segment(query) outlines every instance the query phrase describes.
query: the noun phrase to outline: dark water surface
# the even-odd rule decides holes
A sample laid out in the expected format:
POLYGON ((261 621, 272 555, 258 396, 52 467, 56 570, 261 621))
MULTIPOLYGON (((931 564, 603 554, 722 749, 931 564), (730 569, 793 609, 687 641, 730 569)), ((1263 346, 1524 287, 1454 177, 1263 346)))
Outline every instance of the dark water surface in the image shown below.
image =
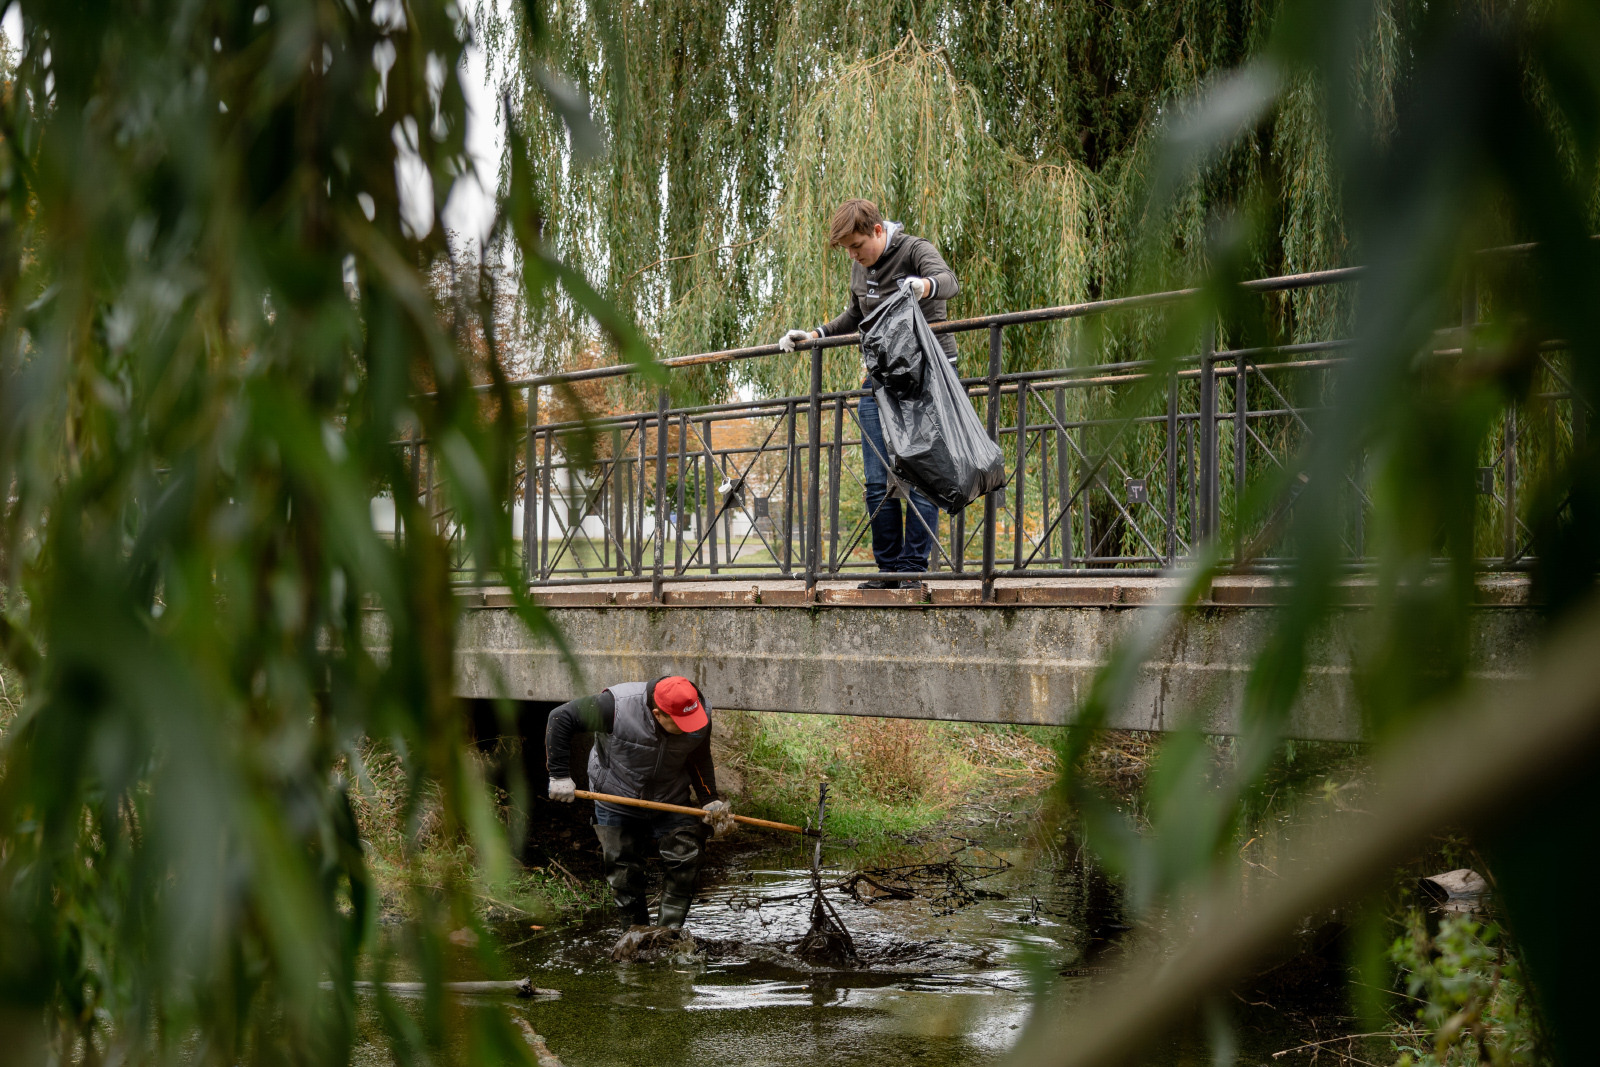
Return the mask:
POLYGON ((569 1067, 608 1064, 786 1064, 981 1063, 995 1061, 1011 1046, 1032 1009, 1036 990, 1069 983, 1057 973, 1082 957, 1087 938, 1084 902, 1113 892, 1105 883, 1086 895, 1082 882, 1098 876, 1061 849, 1031 841, 1027 821, 1005 812, 904 847, 867 854, 848 848, 824 848, 824 882, 836 881, 854 868, 956 860, 978 867, 1011 866, 966 884, 984 896, 961 908, 923 898, 863 904, 836 892, 829 895, 869 967, 812 968, 785 952, 807 931, 810 914, 808 852, 789 840, 741 858, 719 883, 706 885, 690 916, 689 931, 709 948, 706 959, 616 964, 607 956, 623 927, 608 916, 577 923, 508 950, 512 973, 528 973, 565 992, 561 1001, 529 1005, 528 1018, 569 1067))
MULTIPOLYGON (((968 885, 982 897, 959 908, 925 898, 862 903, 836 892, 829 894, 868 967, 812 968, 786 952, 806 931, 810 917, 808 851, 792 838, 739 855, 704 883, 688 929, 709 950, 697 958, 615 964, 608 954, 625 927, 610 914, 559 922, 533 933, 525 922, 503 928, 508 972, 563 991, 559 1000, 515 1004, 568 1067, 631 1064, 665 1067, 720 1065, 986 1064, 1000 1061, 1034 1010, 1058 1010, 1117 958, 1123 933, 1118 892, 1069 834, 1042 829, 1033 802, 1021 801, 1012 810, 975 812, 935 835, 871 854, 837 845, 824 849, 825 881, 835 881, 857 868, 953 860, 1006 869, 968 885)), ((1262 1062, 1273 1052, 1298 1044, 1304 1028, 1288 1015, 1238 1000, 1240 1062, 1262 1062)), ((1151 1062, 1211 1063, 1208 1048, 1180 1041, 1151 1062)))

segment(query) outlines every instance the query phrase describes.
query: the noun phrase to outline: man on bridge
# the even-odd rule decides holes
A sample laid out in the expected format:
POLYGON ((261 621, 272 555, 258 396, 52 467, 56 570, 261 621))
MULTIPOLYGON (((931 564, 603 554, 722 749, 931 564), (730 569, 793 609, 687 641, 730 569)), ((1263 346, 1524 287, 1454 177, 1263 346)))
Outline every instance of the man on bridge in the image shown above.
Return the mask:
MULTIPOLYGON (((829 246, 843 249, 852 261, 848 306, 839 316, 811 331, 790 329, 778 343, 783 351, 793 351, 797 343, 822 337, 852 333, 885 299, 896 292, 901 281, 909 279, 926 321, 933 323, 947 319, 947 302, 959 293, 958 279, 934 246, 925 239, 904 233, 899 223, 884 220, 877 206, 864 198, 845 200, 832 219, 829 246)), ((925 573, 937 535, 939 507, 918 490, 902 485, 908 504, 903 518, 899 500, 890 497, 888 454, 874 397, 870 393, 859 400, 858 417, 861 428, 866 511, 871 518, 873 553, 880 573, 925 573)), ((861 588, 900 588, 920 586, 920 581, 884 579, 865 582, 861 588)), ((955 337, 945 333, 938 338, 952 366, 957 362, 955 337)), ((869 375, 861 386, 871 390, 878 385, 869 375)))
POLYGON ((710 709, 696 686, 684 677, 666 676, 650 682, 619 683, 596 695, 564 703, 549 714, 546 747, 550 799, 571 803, 577 789, 569 770, 572 734, 589 730, 597 736, 587 764, 591 791, 629 798, 684 805, 693 791, 706 814, 701 817, 636 809, 597 801, 594 826, 617 907, 636 925, 649 925, 643 845, 652 839, 665 869, 658 926, 681 929, 695 892, 704 843, 713 830, 720 836, 734 825, 730 806, 718 796, 710 744, 710 709))

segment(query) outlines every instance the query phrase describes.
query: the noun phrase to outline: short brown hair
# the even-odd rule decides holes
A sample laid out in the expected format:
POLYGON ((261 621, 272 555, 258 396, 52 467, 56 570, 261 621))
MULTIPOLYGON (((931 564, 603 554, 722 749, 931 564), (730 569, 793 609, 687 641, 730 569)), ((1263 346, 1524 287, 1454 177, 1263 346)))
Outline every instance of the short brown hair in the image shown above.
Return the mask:
POLYGON ((839 247, 854 234, 872 235, 875 227, 882 224, 883 218, 878 206, 867 199, 853 198, 843 202, 832 218, 829 237, 829 247, 839 247))

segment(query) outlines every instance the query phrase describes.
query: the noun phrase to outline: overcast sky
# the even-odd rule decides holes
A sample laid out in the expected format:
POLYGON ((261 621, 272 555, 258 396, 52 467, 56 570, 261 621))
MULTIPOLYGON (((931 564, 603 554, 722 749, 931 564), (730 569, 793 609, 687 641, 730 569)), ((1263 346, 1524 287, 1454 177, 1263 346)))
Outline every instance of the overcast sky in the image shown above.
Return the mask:
POLYGON ((498 184, 504 138, 503 121, 498 94, 490 83, 487 58, 482 48, 474 44, 467 51, 461 77, 468 112, 467 149, 476 169, 477 181, 458 180, 443 211, 445 229, 455 232, 464 241, 480 245, 493 221, 493 193, 498 184))

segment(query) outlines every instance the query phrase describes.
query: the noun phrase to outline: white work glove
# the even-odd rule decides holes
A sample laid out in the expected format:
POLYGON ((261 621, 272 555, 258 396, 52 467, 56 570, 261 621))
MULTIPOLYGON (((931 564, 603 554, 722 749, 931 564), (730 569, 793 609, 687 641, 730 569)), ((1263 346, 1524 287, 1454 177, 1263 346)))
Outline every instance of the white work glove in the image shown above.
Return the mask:
POLYGON ((713 828, 713 837, 720 838, 733 830, 736 824, 730 805, 725 801, 717 800, 703 806, 704 814, 701 819, 713 828))
POLYGON ((915 297, 919 300, 925 299, 932 290, 932 282, 927 278, 915 276, 909 276, 906 280, 909 284, 915 297))
POLYGON ((778 342, 778 346, 782 352, 794 352, 797 344, 813 339, 810 331, 798 329, 790 329, 778 342))
POLYGON ((576 783, 571 777, 556 779, 549 779, 548 792, 549 799, 566 803, 572 803, 575 799, 576 783))

